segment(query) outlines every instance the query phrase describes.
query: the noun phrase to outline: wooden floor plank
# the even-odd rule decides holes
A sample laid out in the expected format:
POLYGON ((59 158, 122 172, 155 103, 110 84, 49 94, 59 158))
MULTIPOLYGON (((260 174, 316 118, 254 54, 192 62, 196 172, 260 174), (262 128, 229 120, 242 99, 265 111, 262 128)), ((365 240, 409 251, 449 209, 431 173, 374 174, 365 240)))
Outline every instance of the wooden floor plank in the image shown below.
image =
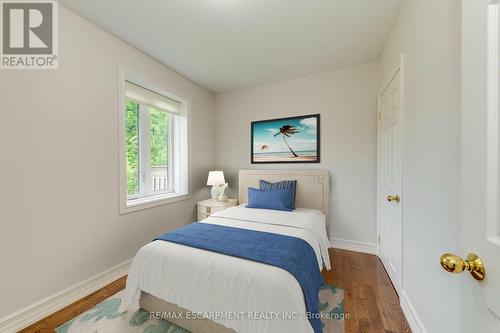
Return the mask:
POLYGON ((86 311, 95 305, 110 297, 114 294, 125 288, 126 280, 126 275, 101 289, 79 300, 34 324, 18 332, 21 333, 53 333, 56 328, 73 318, 86 311))
POLYGON ((323 274, 327 283, 333 282, 334 286, 344 289, 345 303, 345 312, 350 315, 350 319, 345 320, 345 333, 352 333, 377 332, 388 333, 411 332, 408 324, 400 307, 398 296, 381 262, 377 256, 341 250, 331 249, 330 255, 332 270, 323 274))
MULTIPOLYGON (((376 256, 341 250, 330 249, 330 255, 332 270, 323 272, 325 282, 339 288, 344 289, 345 311, 350 316, 345 321, 345 333, 363 333, 367 332, 382 333, 406 333, 411 331, 399 305, 399 299, 382 264, 376 256)), ((19 332, 22 333, 53 333, 55 328, 89 309, 93 306, 124 288, 126 277, 124 277, 57 312, 19 332)))

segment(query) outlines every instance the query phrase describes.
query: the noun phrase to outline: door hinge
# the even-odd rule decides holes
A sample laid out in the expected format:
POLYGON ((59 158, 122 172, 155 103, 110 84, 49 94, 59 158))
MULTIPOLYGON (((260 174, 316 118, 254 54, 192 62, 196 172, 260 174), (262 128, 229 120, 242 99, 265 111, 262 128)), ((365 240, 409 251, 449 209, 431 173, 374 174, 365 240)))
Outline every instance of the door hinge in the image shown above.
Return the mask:
POLYGON ((381 235, 378 235, 378 243, 381 243, 381 235))
POLYGON ((380 111, 378 111, 378 119, 381 120, 382 118, 382 112, 380 111))

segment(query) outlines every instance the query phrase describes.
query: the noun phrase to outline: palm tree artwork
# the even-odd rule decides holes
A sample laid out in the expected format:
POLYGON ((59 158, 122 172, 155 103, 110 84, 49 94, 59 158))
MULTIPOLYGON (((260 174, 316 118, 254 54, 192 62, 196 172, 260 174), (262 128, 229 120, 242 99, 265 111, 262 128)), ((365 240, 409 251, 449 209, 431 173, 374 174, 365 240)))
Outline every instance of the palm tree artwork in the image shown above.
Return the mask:
POLYGON ((319 136, 320 114, 312 114, 308 115, 282 118, 253 121, 251 123, 251 163, 319 163, 319 136))
POLYGON ((299 129, 294 126, 288 124, 281 127, 280 128, 278 133, 274 134, 274 138, 275 137, 281 134, 283 139, 283 140, 293 155, 294 157, 298 157, 298 156, 293 150, 288 143, 286 139, 286 137, 290 137, 291 135, 299 133, 299 129))

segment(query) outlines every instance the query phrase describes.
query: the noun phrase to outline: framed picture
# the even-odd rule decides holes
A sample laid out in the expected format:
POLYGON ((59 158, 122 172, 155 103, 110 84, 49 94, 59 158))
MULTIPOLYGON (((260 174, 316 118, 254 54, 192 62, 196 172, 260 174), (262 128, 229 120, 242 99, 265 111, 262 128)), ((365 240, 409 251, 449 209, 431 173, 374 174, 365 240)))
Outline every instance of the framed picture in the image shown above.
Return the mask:
POLYGON ((313 114, 301 116, 257 121, 251 122, 251 164, 264 163, 320 163, 320 114, 313 114))

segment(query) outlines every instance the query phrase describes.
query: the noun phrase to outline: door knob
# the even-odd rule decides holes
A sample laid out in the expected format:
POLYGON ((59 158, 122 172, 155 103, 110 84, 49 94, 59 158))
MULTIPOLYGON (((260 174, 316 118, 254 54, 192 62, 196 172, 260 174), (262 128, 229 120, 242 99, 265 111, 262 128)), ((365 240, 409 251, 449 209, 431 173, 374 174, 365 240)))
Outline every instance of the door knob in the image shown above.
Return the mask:
POLYGON ((394 201, 398 203, 400 202, 400 196, 398 195, 389 195, 386 197, 387 201, 392 202, 394 201))
POLYGON ((477 280, 483 280, 485 276, 485 268, 481 259, 474 253, 470 253, 465 260, 453 254, 448 253, 441 255, 440 260, 441 265, 447 272, 454 273, 461 273, 465 270, 469 271, 473 277, 477 280))

